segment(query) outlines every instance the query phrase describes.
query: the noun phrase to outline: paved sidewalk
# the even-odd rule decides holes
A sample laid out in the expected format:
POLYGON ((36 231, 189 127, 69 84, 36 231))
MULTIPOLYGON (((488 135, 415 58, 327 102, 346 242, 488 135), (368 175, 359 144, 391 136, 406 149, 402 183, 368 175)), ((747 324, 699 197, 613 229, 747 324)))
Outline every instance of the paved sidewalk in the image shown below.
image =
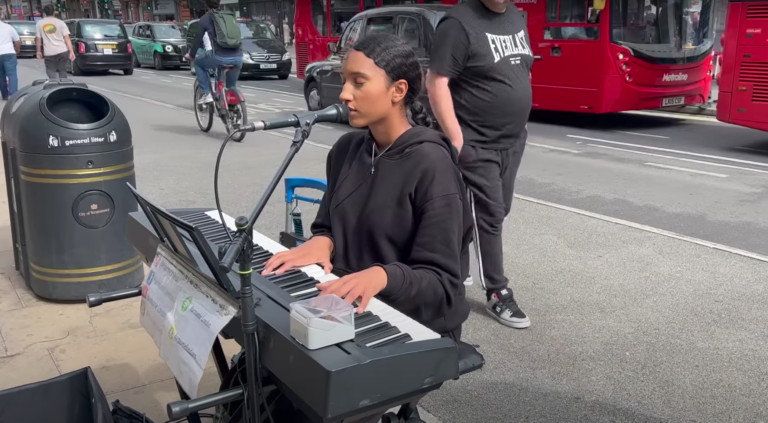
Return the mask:
MULTIPOLYGON (((147 414, 156 423, 166 422, 165 404, 179 398, 172 375, 167 366, 160 358, 156 347, 139 323, 139 298, 108 304, 89 310, 85 304, 55 304, 38 299, 27 287, 20 275, 14 268, 11 236, 6 195, 0 195, 0 390, 33 382, 45 380, 88 366, 92 368, 110 402, 116 399, 147 414)), ((219 382, 213 362, 209 361, 207 371, 200 386, 200 395, 217 391, 219 382)), ((234 341, 224 341, 224 347, 228 357, 240 350, 234 341)), ((4 174, 0 178, 4 187, 4 174)))

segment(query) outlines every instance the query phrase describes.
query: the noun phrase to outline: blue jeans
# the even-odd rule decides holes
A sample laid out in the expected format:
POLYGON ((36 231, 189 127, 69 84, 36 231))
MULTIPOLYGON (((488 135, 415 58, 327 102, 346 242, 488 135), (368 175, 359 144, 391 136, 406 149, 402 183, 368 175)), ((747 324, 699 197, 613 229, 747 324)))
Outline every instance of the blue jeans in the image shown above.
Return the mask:
POLYGON ((17 62, 17 57, 15 53, 13 54, 6 54, 0 55, 0 91, 3 99, 7 99, 14 94, 15 94, 18 89, 17 62), (9 80, 6 86, 6 78, 9 80))
POLYGON ((194 65, 198 82, 203 93, 210 94, 210 79, 207 70, 217 68, 223 65, 235 66, 227 72, 226 79, 226 88, 231 89, 236 88, 236 86, 242 66, 243 61, 242 56, 234 57, 221 57, 214 55, 212 51, 206 51, 200 48, 194 59, 194 65))

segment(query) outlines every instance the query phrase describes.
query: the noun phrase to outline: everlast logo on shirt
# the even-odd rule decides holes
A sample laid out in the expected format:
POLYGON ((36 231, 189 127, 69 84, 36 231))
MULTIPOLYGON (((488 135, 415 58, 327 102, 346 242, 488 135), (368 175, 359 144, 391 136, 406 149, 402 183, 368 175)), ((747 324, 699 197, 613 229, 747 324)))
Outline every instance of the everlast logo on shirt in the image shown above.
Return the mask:
POLYGON ((668 73, 663 75, 663 82, 667 82, 686 81, 689 75, 682 73, 673 74, 675 73, 668 73))
MULTIPOLYGON (((525 55, 532 56, 532 52, 526 42, 525 31, 521 31, 512 36, 500 35, 495 35, 486 33, 491 50, 494 56, 494 63, 506 57, 516 55, 525 55)), ((519 63, 519 57, 516 62, 514 59, 512 64, 519 63)))

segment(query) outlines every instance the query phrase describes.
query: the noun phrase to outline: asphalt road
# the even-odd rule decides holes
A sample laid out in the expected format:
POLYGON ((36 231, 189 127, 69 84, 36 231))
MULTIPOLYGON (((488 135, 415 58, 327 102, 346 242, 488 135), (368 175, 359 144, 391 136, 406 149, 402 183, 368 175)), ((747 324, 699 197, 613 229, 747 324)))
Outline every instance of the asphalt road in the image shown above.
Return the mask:
MULTIPOLYGON (((479 286, 469 288, 474 311, 464 330, 466 341, 478 344, 487 361, 485 369, 448 384, 422 402, 442 423, 497 422, 768 422, 767 388, 768 320, 763 312, 768 296, 765 285, 768 256, 768 134, 720 124, 707 119, 627 114, 595 117, 542 113, 532 116, 529 143, 518 178, 516 203, 505 231, 505 264, 522 307, 531 315, 532 327, 524 332, 505 329, 484 316, 479 286)), ((212 205, 212 165, 224 132, 218 121, 209 135, 199 132, 191 111, 191 75, 187 72, 142 70, 129 77, 116 74, 74 78, 110 96, 132 121, 138 189, 168 208, 212 205)), ((290 130, 250 134, 244 142, 227 148, 221 179, 223 209, 231 215, 249 213, 287 149, 290 130)), ((300 79, 243 81, 251 119, 261 119, 305 109, 300 79)), ((323 178, 326 151, 348 127, 324 125, 313 129, 312 144, 304 147, 287 174, 323 178)), ((263 233, 275 238, 283 223, 282 188, 278 188, 257 227, 263 233)), ((40 61, 20 61, 22 83, 43 77, 40 61)), ((313 215, 312 206, 305 207, 305 215, 313 215)))

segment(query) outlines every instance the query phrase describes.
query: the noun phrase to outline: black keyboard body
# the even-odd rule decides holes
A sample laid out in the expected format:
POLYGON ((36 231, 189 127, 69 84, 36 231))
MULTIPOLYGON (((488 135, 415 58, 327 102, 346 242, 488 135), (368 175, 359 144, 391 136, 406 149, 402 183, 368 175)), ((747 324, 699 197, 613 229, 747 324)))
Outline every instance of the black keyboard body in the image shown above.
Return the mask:
MULTIPOLYGON (((260 300, 256 307, 261 363, 284 394, 314 422, 351 422, 363 417, 417 400, 429 392, 438 389, 445 381, 459 378, 459 354, 456 343, 448 338, 434 339, 404 343, 410 339, 407 335, 381 346, 367 347, 358 339, 313 351, 308 350, 291 337, 289 327, 289 303, 298 300, 280 287, 280 281, 273 282, 254 271, 252 275, 255 294, 260 300)), ((130 214, 127 225, 128 238, 150 266, 154 258, 160 241, 145 214, 139 211, 130 214)), ((213 251, 217 251, 219 244, 227 242, 228 238, 222 225, 204 214, 212 209, 173 209, 168 212, 198 227, 209 242, 213 251)), ((222 336, 243 343, 240 319, 236 317, 222 330, 222 336)), ((187 244, 202 272, 213 279, 193 243, 187 239, 187 244)), ((254 248, 254 269, 258 268, 261 259, 266 255, 254 248)), ((232 271, 228 276, 235 288, 239 291, 239 277, 232 271)), ((295 280, 299 284, 307 282, 295 280)))

